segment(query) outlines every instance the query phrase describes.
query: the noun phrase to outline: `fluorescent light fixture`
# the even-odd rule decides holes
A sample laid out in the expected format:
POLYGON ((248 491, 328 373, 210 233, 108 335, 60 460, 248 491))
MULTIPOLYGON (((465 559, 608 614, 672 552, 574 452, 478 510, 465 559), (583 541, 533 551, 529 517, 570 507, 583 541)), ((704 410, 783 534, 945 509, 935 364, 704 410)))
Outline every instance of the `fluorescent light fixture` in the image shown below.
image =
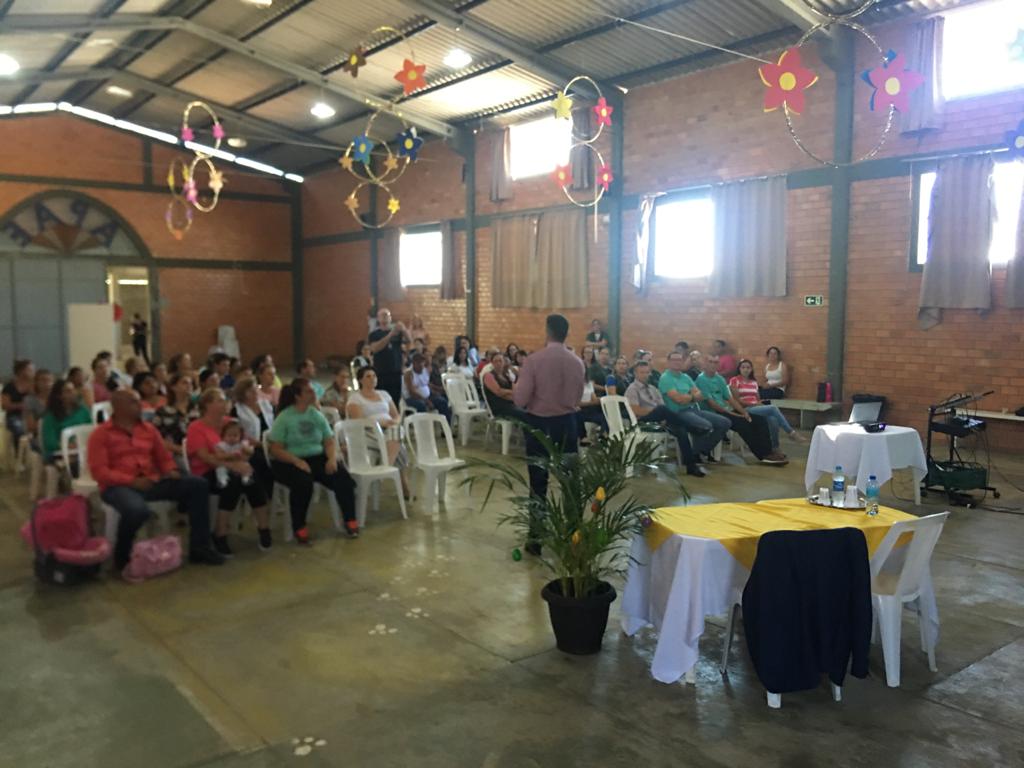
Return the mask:
POLYGON ((57 106, 63 111, 68 111, 78 116, 113 126, 116 122, 116 118, 106 114, 91 109, 73 106, 63 102, 57 106))
POLYGON ((53 102, 42 102, 40 103, 32 103, 16 105, 13 109, 13 114, 19 114, 38 113, 49 112, 57 110, 58 105, 53 102))
POLYGON ((262 8, 268 8, 272 6, 273 0, 243 0, 244 3, 257 7, 262 8))
POLYGON ((0 76, 7 76, 16 73, 20 68, 19 62, 11 56, 5 53, 0 53, 0 76))
POLYGON ((174 145, 178 145, 178 137, 168 133, 152 129, 124 120, 118 119, 112 124, 117 127, 126 130, 174 145))
POLYGON ((304 183, 304 177, 300 175, 292 173, 285 173, 284 176, 285 179, 299 183, 304 183))
POLYGON ((212 157, 216 157, 231 162, 235 161, 236 155, 228 152, 194 142, 188 141, 184 142, 185 147, 192 150, 212 157))
POLYGON ((227 140, 227 144, 233 148, 243 148, 247 146, 248 142, 244 137, 229 137, 227 140))
POLYGON ((324 102, 317 102, 310 108, 310 113, 319 119, 327 119, 334 116, 336 112, 334 108, 324 102))
POLYGON ((85 43, 85 47, 107 47, 115 45, 115 41, 113 38, 105 37, 92 37, 85 43))
POLYGON ((110 85, 105 90, 106 93, 117 97, 128 98, 134 95, 133 91, 116 85, 110 85))
POLYGON ((237 157, 234 161, 236 164, 276 176, 284 176, 284 172, 278 168, 243 157, 237 157))
POLYGON ((452 48, 443 59, 443 63, 448 67, 454 69, 460 69, 465 67, 472 63, 472 56, 467 52, 460 48, 452 48))
POLYGON ((146 286, 150 284, 147 278, 121 278, 117 280, 117 285, 128 286, 146 286))
POLYGON ((7 115, 12 114, 13 108, 9 106, 0 106, 0 115, 7 115))

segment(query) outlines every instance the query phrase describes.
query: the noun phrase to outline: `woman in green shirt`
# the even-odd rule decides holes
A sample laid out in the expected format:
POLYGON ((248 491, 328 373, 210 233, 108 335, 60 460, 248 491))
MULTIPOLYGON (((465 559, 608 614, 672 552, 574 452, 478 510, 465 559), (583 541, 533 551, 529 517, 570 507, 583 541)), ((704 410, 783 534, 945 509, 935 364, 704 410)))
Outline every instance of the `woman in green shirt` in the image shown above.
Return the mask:
POLYGON ((42 444, 44 460, 51 464, 59 454, 61 449, 61 433, 66 428, 79 425, 87 425, 92 423, 90 409, 80 402, 79 395, 73 383, 68 380, 58 379, 54 383, 47 400, 47 406, 42 418, 42 444))
POLYGON ((346 532, 351 539, 357 537, 359 532, 355 512, 354 481, 338 460, 337 447, 332 429, 323 415, 315 406, 316 396, 308 380, 299 377, 281 391, 279 409, 269 433, 269 444, 274 479, 289 488, 291 518, 296 541, 300 544, 310 544, 310 534, 305 523, 315 481, 333 492, 344 517, 346 532))

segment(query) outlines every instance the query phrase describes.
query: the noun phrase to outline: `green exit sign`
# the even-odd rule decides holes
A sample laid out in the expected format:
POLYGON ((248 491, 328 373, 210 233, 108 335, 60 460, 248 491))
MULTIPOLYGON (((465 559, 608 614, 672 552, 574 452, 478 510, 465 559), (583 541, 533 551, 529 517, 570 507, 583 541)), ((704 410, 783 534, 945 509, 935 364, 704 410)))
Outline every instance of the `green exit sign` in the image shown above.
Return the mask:
POLYGON ((816 307, 823 306, 824 301, 823 299, 823 295, 804 295, 804 305, 808 307, 816 307))

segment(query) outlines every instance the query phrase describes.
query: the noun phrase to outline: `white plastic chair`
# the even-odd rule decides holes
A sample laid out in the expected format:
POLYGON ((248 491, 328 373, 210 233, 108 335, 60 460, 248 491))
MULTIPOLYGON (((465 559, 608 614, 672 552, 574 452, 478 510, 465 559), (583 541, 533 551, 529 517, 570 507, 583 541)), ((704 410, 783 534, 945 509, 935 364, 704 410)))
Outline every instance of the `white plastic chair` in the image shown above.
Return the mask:
MULTIPOLYGON (((627 398, 619 395, 605 395, 600 398, 601 408, 609 427, 609 437, 615 437, 628 429, 623 420, 622 413, 623 407, 628 414, 631 427, 636 428, 639 422, 627 398)), ((661 446, 666 453, 675 455, 679 466, 683 466, 682 456, 680 455, 678 442, 673 435, 667 432, 641 432, 642 439, 651 441, 661 446)))
POLYGON ((415 457, 415 466, 423 472, 423 489, 421 497, 428 512, 433 512, 439 498, 444 501, 446 476, 449 471, 464 466, 465 462, 456 456, 453 436, 446 419, 438 414, 424 413, 411 416, 406 420, 406 432, 411 449, 410 453, 415 457), (436 424, 441 426, 447 448, 447 457, 441 457, 438 450, 435 428, 436 424))
POLYGON ((336 423, 341 420, 340 412, 337 408, 329 406, 321 406, 320 410, 327 420, 332 429, 336 423))
POLYGON ((8 471, 14 467, 16 447, 13 443, 12 435, 6 425, 6 413, 0 408, 0 470, 8 471))
POLYGON ((496 426, 500 429, 501 437, 501 451, 502 455, 508 455, 512 436, 516 427, 514 423, 508 419, 495 416, 489 400, 485 392, 482 401, 488 416, 484 440, 485 446, 489 443, 492 427, 496 426))
POLYGON ((930 559, 949 513, 949 511, 928 516, 894 523, 880 545, 871 561, 872 595, 874 622, 880 632, 888 687, 900 687, 901 620, 904 603, 915 603, 920 632, 922 650, 927 654, 930 671, 937 671, 934 640, 929 642, 925 621, 921 611, 920 598, 926 577, 930 572, 930 559), (898 555, 903 557, 901 565, 894 557, 894 567, 885 567, 901 536, 912 533, 912 539, 898 555))
MULTIPOLYGON (((282 532, 284 541, 288 542, 293 540, 294 534, 292 529, 290 509, 290 489, 284 484, 275 480, 273 487, 273 493, 270 502, 272 515, 277 511, 282 512, 282 532)), ((332 519, 335 529, 339 531, 343 530, 340 510, 332 490, 325 488, 332 519)), ((272 460, 270 449, 269 430, 262 435, 263 452, 268 465, 272 466, 272 460)), ((314 493, 311 497, 310 506, 317 502, 317 490, 324 487, 317 483, 314 487, 314 493)), ((339 424, 345 423, 341 420, 339 424)))
POLYGON ((344 439, 347 455, 347 467, 350 474, 356 482, 356 504, 357 520, 361 529, 365 523, 367 499, 372 486, 379 481, 390 480, 394 483, 403 519, 408 519, 402 487, 399 469, 388 464, 388 451, 383 431, 376 421, 369 419, 349 419, 338 423, 335 427, 335 435, 339 442, 344 439), (371 449, 376 449, 378 462, 374 462, 371 449))
POLYGON ((452 413, 453 421, 459 431, 461 446, 467 446, 470 436, 473 420, 477 418, 488 419, 488 411, 481 405, 473 382, 468 380, 461 374, 444 374, 442 379, 452 413))
POLYGON ((92 424, 98 424, 109 419, 112 414, 112 406, 110 402, 102 402, 98 403, 94 403, 91 408, 92 424), (99 418, 101 414, 103 418, 99 418))

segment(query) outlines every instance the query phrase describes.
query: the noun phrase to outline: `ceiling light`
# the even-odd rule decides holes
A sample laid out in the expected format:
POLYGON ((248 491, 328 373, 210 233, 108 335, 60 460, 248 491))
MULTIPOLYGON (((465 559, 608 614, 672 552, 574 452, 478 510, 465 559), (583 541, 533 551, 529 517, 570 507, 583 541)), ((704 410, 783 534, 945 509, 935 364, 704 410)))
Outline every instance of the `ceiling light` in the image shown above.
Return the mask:
POLYGON ((134 96, 133 91, 116 85, 111 85, 106 88, 106 93, 117 97, 128 98, 134 96))
POLYGON ((472 56, 461 48, 453 48, 448 52, 443 61, 446 66, 453 69, 461 69, 469 65, 472 61, 472 56))
POLYGON ((243 137, 230 137, 226 140, 228 145, 233 148, 243 148, 247 146, 247 140, 243 137))
POLYGON ((247 4, 258 7, 263 8, 267 8, 272 6, 273 0, 242 0, 247 4))
POLYGON ((55 102, 42 102, 38 103, 30 103, 17 105, 13 109, 13 114, 23 114, 49 112, 57 110, 58 106, 55 102))
POLYGON ((11 56, 4 53, 0 53, 0 75, 11 75, 17 72, 20 68, 19 63, 11 56))
POLYGON ((117 284, 121 286, 149 286, 149 281, 145 278, 121 278, 117 280, 117 284))
POLYGON ((310 112, 311 114, 319 119, 327 119, 334 116, 336 113, 332 107, 324 102, 318 101, 311 107, 310 112))
POLYGON ((85 47, 107 47, 115 45, 115 41, 113 38, 105 37, 92 37, 85 43, 85 47))

